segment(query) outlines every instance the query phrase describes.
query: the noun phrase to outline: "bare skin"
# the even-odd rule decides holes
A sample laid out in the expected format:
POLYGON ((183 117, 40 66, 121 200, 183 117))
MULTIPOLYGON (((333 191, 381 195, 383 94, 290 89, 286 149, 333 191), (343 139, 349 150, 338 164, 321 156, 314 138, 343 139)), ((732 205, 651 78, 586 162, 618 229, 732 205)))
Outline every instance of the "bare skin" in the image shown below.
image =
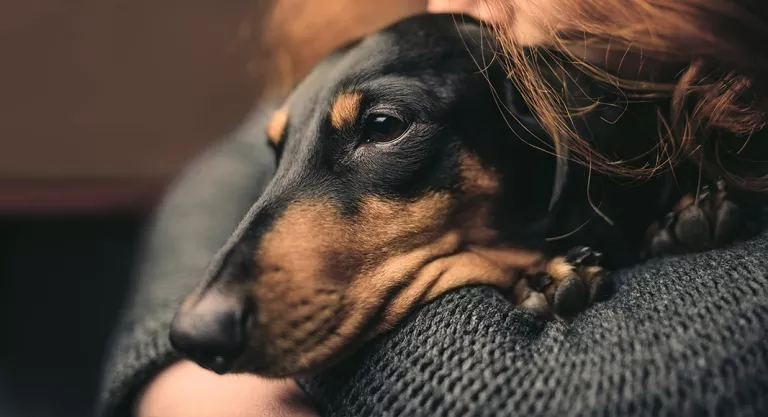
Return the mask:
POLYGON ((453 12, 470 14, 482 19, 490 18, 490 14, 488 9, 484 3, 478 0, 433 0, 428 2, 427 8, 429 12, 436 13, 448 13, 453 12))
POLYGON ((247 417, 251 416, 276 417, 310 417, 319 415, 314 411, 309 399, 299 388, 293 380, 269 380, 251 375, 226 375, 222 376, 206 370, 189 361, 182 361, 172 365, 155 377, 137 402, 135 415, 142 417, 208 417, 212 416, 227 417, 247 417))

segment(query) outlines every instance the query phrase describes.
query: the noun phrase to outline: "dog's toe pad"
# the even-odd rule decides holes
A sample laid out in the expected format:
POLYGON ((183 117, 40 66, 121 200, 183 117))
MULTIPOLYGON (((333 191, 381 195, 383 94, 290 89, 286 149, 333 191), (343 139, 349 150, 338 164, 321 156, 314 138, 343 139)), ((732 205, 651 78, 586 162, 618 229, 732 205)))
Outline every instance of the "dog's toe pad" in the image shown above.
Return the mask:
POLYGON ((573 275, 560 283, 554 293, 552 304, 554 313, 563 317, 569 317, 577 314, 583 310, 587 304, 588 294, 587 289, 582 279, 575 275, 573 275))

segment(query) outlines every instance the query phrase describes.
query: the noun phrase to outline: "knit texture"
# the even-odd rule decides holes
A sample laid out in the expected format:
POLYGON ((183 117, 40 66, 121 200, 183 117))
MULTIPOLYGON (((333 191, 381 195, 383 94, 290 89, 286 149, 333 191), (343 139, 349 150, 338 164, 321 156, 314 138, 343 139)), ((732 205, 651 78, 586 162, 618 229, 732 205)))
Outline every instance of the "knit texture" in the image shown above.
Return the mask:
POLYGON ((768 416, 768 233, 748 243, 703 254, 658 260, 617 272, 619 287, 615 296, 580 315, 572 322, 543 322, 510 304, 495 289, 478 287, 457 290, 410 316, 396 332, 384 336, 335 368, 302 384, 326 416, 711 416, 768 416))
MULTIPOLYGON (((398 329, 373 342, 335 368, 302 384, 325 416, 558 416, 567 415, 600 416, 664 415, 675 416, 731 415, 738 416, 768 416, 768 234, 750 242, 703 254, 655 261, 616 273, 621 286, 613 298, 586 311, 571 323, 539 321, 512 305, 493 289, 481 287, 458 289, 411 315, 398 329)), ((130 416, 136 396, 153 376, 175 359, 166 337, 172 317, 183 298, 199 282, 208 263, 267 184, 275 166, 260 125, 263 112, 258 112, 242 129, 197 160, 174 185, 149 230, 146 248, 105 368, 97 415, 104 417, 130 416)))

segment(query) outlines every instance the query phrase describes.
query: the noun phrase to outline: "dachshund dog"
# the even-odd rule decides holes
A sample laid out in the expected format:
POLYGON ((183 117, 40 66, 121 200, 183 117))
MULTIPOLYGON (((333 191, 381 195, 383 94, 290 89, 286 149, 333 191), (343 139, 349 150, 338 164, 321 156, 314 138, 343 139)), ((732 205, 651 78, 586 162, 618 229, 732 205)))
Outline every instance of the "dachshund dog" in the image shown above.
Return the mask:
MULTIPOLYGON (((568 161, 567 151, 547 137, 494 56, 493 38, 481 22, 462 15, 427 14, 410 17, 345 46, 328 55, 292 93, 263 130, 279 161, 271 183, 211 264, 203 283, 182 304, 170 329, 170 342, 181 354, 217 373, 252 373, 270 377, 310 375, 338 361, 371 338, 396 326, 411 310, 451 290, 468 285, 491 285, 502 291, 523 308, 559 319, 568 319, 611 294, 610 269, 623 267, 648 257, 697 251, 729 244, 748 234, 747 211, 716 177, 704 187, 695 167, 632 182, 594 173, 586 166, 568 161)), ((653 122, 658 103, 634 103, 623 108, 610 101, 610 91, 584 76, 563 76, 567 66, 553 66, 552 80, 562 80, 564 94, 589 104, 601 96, 600 108, 578 122, 580 133, 620 156, 637 144, 648 144, 657 134, 653 122)))

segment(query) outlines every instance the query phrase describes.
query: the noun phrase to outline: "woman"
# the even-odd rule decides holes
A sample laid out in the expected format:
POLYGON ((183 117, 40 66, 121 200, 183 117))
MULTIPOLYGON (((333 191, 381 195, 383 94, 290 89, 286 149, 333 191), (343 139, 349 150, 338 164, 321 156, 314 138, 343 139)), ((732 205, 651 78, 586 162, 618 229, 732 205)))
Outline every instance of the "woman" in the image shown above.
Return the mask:
MULTIPOLYGON (((253 376, 217 376, 187 362, 172 362, 164 334, 178 303, 196 281, 185 275, 185 256, 193 266, 215 251, 242 215, 236 211, 255 199, 273 169, 269 154, 245 134, 233 138, 191 169, 166 202, 149 247, 150 256, 133 302, 134 307, 107 372, 102 411, 104 416, 117 416, 135 407, 136 416, 156 417, 317 415, 318 408, 341 415, 400 414, 410 415, 525 414, 570 414, 581 413, 694 415, 705 410, 726 414, 768 412, 768 403, 758 398, 767 391, 768 347, 761 336, 768 328, 768 245, 764 236, 740 248, 644 266, 623 273, 619 280, 628 283, 614 302, 571 327, 556 325, 543 329, 517 315, 513 309, 484 291, 472 288, 444 298, 404 324, 403 329, 350 359, 348 363, 304 385, 317 402, 312 403, 294 381, 269 381, 253 376), (252 185, 237 208, 220 208, 215 193, 231 193, 246 180, 252 185), (165 239, 183 239, 187 236, 206 236, 207 240, 189 243, 182 254, 167 253, 165 239), (705 385, 707 378, 728 383, 712 387, 705 385), (740 324, 723 336, 722 327, 740 324), (686 365, 686 372, 673 369, 675 363, 686 365)), ((687 158, 699 161, 705 170, 728 179, 734 186, 768 191, 768 165, 755 156, 765 142, 768 20, 759 0, 463 0, 431 1, 430 10, 472 13, 494 24, 503 42, 509 70, 543 125, 580 160, 596 169, 627 175, 646 176, 687 158), (517 52, 519 45, 539 45, 564 52, 593 76, 604 78, 630 94, 670 97, 670 112, 660 115, 660 145, 652 166, 614 161, 576 136, 569 123, 567 107, 536 74, 536 67, 517 52)))

